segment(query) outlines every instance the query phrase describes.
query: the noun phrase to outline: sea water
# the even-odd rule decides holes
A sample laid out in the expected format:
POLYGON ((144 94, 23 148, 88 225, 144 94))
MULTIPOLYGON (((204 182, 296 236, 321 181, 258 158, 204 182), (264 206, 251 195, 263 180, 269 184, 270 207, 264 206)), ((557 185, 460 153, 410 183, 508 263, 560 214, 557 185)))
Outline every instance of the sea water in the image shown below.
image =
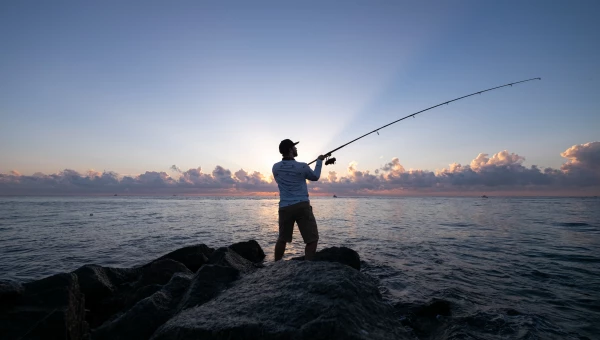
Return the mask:
MULTIPOLYGON (((320 232, 319 249, 330 246, 347 246, 357 251, 363 260, 362 271, 378 279, 384 299, 394 305, 425 305, 434 300, 442 300, 451 305, 451 316, 439 319, 437 338, 484 339, 600 339, 600 198, 476 198, 438 197, 432 198, 318 197, 310 199, 320 232)), ((277 198, 138 197, 106 197, 0 197, 0 280, 30 281, 61 272, 72 271, 85 264, 119 267, 129 267, 139 265, 184 246, 203 243, 215 248, 250 239, 256 239, 267 254, 267 264, 274 259, 272 252, 277 235, 277 198)), ((288 246, 284 260, 303 254, 304 244, 296 228, 293 242, 288 246)))

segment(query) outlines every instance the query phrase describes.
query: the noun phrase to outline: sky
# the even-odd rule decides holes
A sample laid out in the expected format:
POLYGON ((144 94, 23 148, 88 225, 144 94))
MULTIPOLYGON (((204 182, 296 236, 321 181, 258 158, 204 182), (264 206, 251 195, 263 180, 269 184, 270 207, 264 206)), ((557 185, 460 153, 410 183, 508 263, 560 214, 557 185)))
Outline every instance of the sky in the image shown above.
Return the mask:
POLYGON ((357 137, 416 111, 480 90, 535 77, 543 78, 458 101, 390 126, 334 153, 338 163, 322 168, 322 181, 310 184, 312 194, 451 194, 491 192, 530 194, 597 195, 600 191, 600 25, 598 1, 437 1, 423 2, 393 1, 285 2, 113 1, 55 1, 51 2, 1 1, 0 12, 0 194, 179 194, 270 194, 278 191, 271 178, 271 166, 281 158, 276 147, 283 138, 299 141, 297 160, 307 162, 357 137))

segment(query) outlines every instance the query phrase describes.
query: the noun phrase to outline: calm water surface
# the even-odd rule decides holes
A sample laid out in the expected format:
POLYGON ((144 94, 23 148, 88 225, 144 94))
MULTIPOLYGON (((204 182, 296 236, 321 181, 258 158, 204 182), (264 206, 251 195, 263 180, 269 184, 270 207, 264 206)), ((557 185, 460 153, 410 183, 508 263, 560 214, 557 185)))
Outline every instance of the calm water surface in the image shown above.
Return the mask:
MULTIPOLYGON (((319 248, 330 246, 347 246, 357 251, 363 261, 363 272, 379 279, 384 297, 394 304, 425 304, 433 299, 441 299, 451 304, 452 316, 442 321, 435 338, 460 339, 600 339, 600 198, 498 198, 316 198, 311 201, 318 224, 321 238, 319 248)), ((0 198, 0 279, 29 281, 57 273, 71 271, 84 264, 94 263, 106 266, 127 267, 141 264, 183 246, 200 243, 216 247, 250 239, 256 239, 268 254, 267 262, 273 260, 272 250, 277 236, 277 200, 244 198, 120 197, 54 197, 0 198)), ((303 243, 297 230, 284 259, 303 254, 303 243)))

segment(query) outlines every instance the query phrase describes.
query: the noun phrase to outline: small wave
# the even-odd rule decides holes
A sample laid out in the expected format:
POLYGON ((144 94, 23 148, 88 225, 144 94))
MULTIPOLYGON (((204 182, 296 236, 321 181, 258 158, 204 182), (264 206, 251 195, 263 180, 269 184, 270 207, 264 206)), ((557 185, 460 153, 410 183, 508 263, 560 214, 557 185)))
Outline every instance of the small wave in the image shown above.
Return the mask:
POLYGON ((443 226, 454 227, 463 227, 461 228, 468 227, 473 227, 477 225, 470 223, 440 223, 439 225, 443 226))
POLYGON ((463 317, 453 318, 444 332, 444 338, 496 338, 527 339, 536 337, 534 321, 532 317, 521 313, 513 309, 482 311, 463 317))
POLYGON ((531 273, 531 275, 535 277, 547 279, 547 278, 551 278, 551 275, 537 270, 533 270, 531 273))
POLYGON ((552 224, 556 226, 573 227, 580 227, 593 226, 589 224, 581 222, 560 222, 552 224))
POLYGON ((600 263, 600 258, 592 256, 582 255, 578 255, 574 254, 570 255, 552 254, 546 254, 544 257, 555 260, 567 262, 584 263, 600 263))

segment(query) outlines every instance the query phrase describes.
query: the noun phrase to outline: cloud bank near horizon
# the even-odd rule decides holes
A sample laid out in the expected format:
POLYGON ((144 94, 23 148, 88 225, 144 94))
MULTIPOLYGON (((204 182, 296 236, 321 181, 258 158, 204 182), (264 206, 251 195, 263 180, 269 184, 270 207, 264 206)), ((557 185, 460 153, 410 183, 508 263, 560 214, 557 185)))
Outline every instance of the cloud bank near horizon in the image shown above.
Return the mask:
MULTIPOLYGON (((440 194, 458 194, 486 192, 537 193, 599 194, 600 190, 600 142, 591 142, 572 146, 560 154, 567 160, 559 169, 547 168, 541 169, 534 165, 527 167, 523 165, 524 157, 504 150, 493 155, 481 153, 467 165, 454 163, 443 169, 435 171, 405 169, 397 157, 374 171, 360 170, 354 161, 349 164, 346 173, 340 174, 323 168, 320 181, 308 184, 311 194, 366 195, 440 194)), ((121 176, 112 171, 98 172, 93 170, 83 173, 67 169, 55 174, 36 173, 28 176, 15 171, 0 175, 0 195, 62 195, 117 194, 149 195, 154 194, 229 195, 273 194, 279 190, 272 176, 241 169, 235 172, 218 165, 210 172, 204 172, 200 167, 184 171, 175 165, 169 168, 176 176, 171 176, 166 172, 148 171, 136 176, 121 176)))

